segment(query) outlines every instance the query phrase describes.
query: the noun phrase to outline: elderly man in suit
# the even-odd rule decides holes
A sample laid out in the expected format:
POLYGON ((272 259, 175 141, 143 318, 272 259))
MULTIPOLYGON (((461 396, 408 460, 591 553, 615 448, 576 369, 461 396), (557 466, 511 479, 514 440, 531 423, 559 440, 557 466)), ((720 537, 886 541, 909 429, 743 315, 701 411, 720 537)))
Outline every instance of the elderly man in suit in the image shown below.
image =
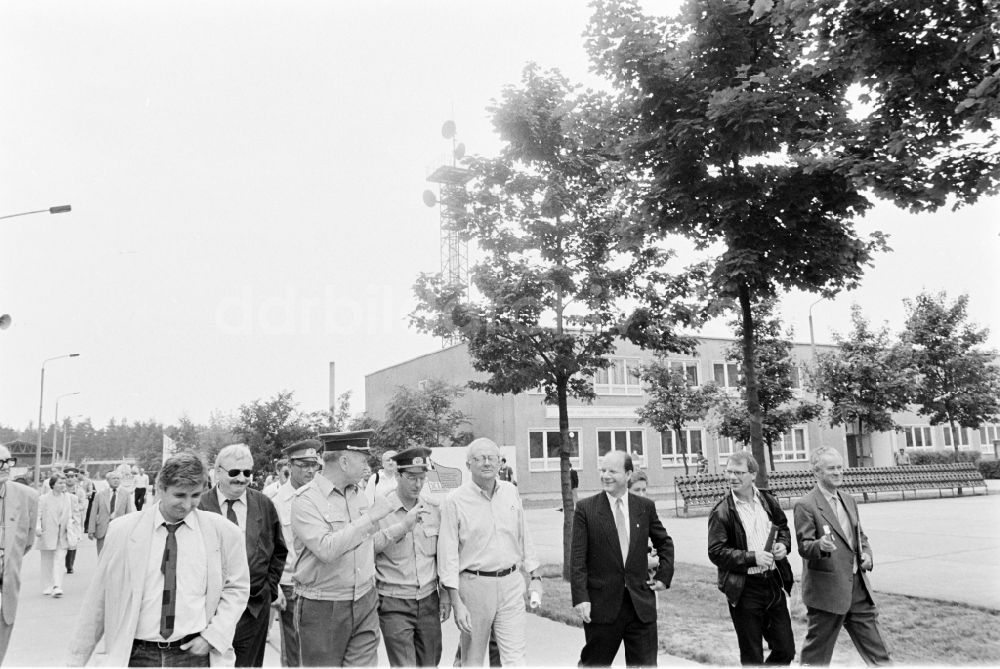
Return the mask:
POLYGON ((657 662, 656 591, 666 590, 672 581, 674 552, 672 540, 660 521, 652 500, 628 494, 628 484, 633 471, 631 455, 614 449, 601 461, 600 474, 603 492, 582 500, 576 508, 572 531, 571 562, 571 593, 573 605, 584 624, 585 645, 581 652, 579 666, 610 666, 624 640, 626 665, 655 666, 657 662), (647 547, 650 541, 658 556, 658 567, 651 577, 647 570, 647 547))
POLYGON ((7 650, 16 615, 21 581, 20 574, 23 556, 31 548, 34 541, 38 509, 38 494, 30 488, 9 480, 11 468, 16 465, 16 458, 11 457, 8 447, 0 446, 0 504, 2 524, 0 543, 3 550, 0 556, 0 572, 2 576, 2 597, 0 601, 0 663, 2 663, 7 650))
POLYGON ((98 555, 101 553, 110 522, 114 519, 135 511, 135 508, 131 493, 126 494, 120 487, 121 477, 116 471, 112 470, 106 474, 107 488, 96 493, 87 528, 89 538, 95 539, 98 555))
POLYGON ((860 522, 857 505, 852 496, 838 491, 843 482, 843 459, 837 451, 822 446, 811 454, 811 461, 817 481, 816 487, 795 504, 794 517, 798 550, 803 559, 802 599, 807 609, 808 627, 800 658, 803 665, 829 665, 840 629, 845 626, 857 650, 868 665, 891 664, 891 659, 877 623, 878 614, 867 573, 873 566, 872 550, 860 522))
POLYGON ((250 596, 245 610, 237 626, 233 644, 236 654, 236 667, 262 666, 269 625, 271 621, 271 604, 283 609, 284 597, 279 584, 285 564, 287 550, 278 513, 272 501, 260 492, 249 487, 253 472, 253 455, 243 443, 224 447, 215 458, 216 486, 201 498, 199 509, 221 514, 238 526, 245 539, 246 552, 250 573, 250 596))
POLYGON ((166 460, 157 479, 158 503, 112 522, 106 537, 106 545, 82 606, 77 629, 70 645, 69 666, 82 666, 89 662, 100 639, 104 637, 104 664, 111 666, 233 666, 235 657, 232 646, 233 633, 247 602, 250 581, 244 542, 239 530, 220 516, 195 509, 207 484, 207 467, 197 455, 185 451, 166 460))

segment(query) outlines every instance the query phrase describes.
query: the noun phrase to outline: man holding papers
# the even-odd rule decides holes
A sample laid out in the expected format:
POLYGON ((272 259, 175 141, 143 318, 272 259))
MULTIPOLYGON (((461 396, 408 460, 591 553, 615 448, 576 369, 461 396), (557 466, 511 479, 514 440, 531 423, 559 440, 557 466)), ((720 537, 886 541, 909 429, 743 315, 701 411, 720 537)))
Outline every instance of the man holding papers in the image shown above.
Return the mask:
POLYGON ((760 491, 753 485, 759 465, 748 451, 739 451, 730 456, 725 471, 731 491, 712 508, 708 523, 708 552, 710 560, 718 567, 718 587, 726 595, 740 650, 740 660, 743 665, 764 665, 763 640, 767 640, 770 650, 766 663, 789 665, 795 654, 795 646, 785 592, 790 594, 793 581, 792 569, 787 559, 791 538, 786 517, 777 500, 767 491, 760 491))

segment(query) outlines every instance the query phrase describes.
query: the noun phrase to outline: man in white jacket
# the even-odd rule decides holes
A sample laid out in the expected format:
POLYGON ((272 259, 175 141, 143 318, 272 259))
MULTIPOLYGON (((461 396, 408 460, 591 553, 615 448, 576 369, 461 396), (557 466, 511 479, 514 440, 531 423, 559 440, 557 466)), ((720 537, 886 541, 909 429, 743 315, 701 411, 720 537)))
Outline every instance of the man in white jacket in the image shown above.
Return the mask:
POLYGON ((99 640, 104 637, 106 656, 95 660, 110 666, 196 666, 232 666, 236 659, 231 645, 237 623, 248 601, 250 582, 245 543, 239 528, 218 514, 200 511, 196 508, 207 483, 207 466, 193 453, 180 453, 166 460, 157 479, 158 504, 111 522, 96 574, 88 590, 68 660, 69 666, 83 666, 89 661, 99 640))

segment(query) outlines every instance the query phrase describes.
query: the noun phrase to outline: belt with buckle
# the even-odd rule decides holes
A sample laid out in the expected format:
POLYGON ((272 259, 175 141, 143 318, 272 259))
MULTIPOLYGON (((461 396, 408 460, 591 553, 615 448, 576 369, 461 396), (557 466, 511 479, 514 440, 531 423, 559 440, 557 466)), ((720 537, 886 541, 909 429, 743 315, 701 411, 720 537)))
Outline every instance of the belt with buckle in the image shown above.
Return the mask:
POLYGON ((153 647, 161 650, 176 649, 198 637, 200 633, 194 633, 174 641, 153 641, 138 639, 133 639, 133 645, 137 645, 147 647, 153 647))
POLYGON ((479 576, 492 577, 504 577, 516 571, 518 565, 512 565, 510 568, 498 571, 474 570, 470 569, 465 569, 464 572, 479 576))

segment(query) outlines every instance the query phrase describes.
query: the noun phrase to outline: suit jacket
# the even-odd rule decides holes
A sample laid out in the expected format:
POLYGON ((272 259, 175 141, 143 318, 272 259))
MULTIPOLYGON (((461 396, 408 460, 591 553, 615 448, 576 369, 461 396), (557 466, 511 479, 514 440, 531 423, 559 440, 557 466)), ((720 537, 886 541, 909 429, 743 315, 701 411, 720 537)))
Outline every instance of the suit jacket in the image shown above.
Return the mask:
MULTIPOLYGON (((69 666, 82 666, 88 662, 99 640, 104 637, 106 654, 103 665, 127 667, 139 619, 146 571, 158 505, 152 505, 139 513, 131 514, 111 522, 97 569, 83 602, 76 632, 70 646, 69 666)), ((210 659, 212 666, 234 666, 235 660, 232 642, 236 626, 245 608, 249 591, 249 577, 244 544, 239 530, 226 519, 194 509, 204 542, 207 562, 206 615, 209 624, 200 634, 211 644, 210 659)))
POLYGON ((116 492, 115 509, 114 514, 110 512, 111 489, 106 488, 96 493, 93 504, 87 529, 88 533, 94 534, 97 539, 102 539, 106 536, 110 521, 135 511, 134 503, 132 494, 119 487, 116 492))
POLYGON ((630 594, 638 618, 643 622, 656 621, 656 595, 647 584, 647 546, 651 542, 660 560, 654 578, 670 588, 674 569, 674 550, 672 541, 658 518, 653 500, 628 494, 630 532, 627 559, 623 562, 614 516, 606 494, 602 492, 580 501, 576 507, 572 531, 571 564, 572 605, 590 601, 591 605, 591 622, 599 624, 613 622, 618 615, 626 588, 630 594))
POLYGON ((8 480, 5 485, 3 508, 5 525, 2 593, 2 616, 7 625, 14 625, 21 581, 20 572, 23 556, 33 546, 37 518, 39 497, 37 492, 27 486, 8 480))
POLYGON ((57 497, 50 492, 40 497, 38 509, 40 532, 38 536, 38 550, 55 550, 59 548, 67 548, 68 539, 67 532, 72 516, 74 493, 66 492, 57 497))
MULTIPOLYGON (((732 493, 727 493, 712 509, 708 522, 708 553, 710 561, 718 567, 718 588, 725 594, 730 605, 736 606, 745 586, 747 569, 757 566, 753 551, 748 550, 746 533, 738 512, 732 493)), ((791 549, 791 538, 786 515, 775 498, 766 491, 760 491, 763 506, 773 524, 779 528, 775 542, 783 543, 790 553, 791 549)), ((790 594, 794 579, 789 562, 787 558, 776 561, 776 568, 784 589, 790 594)))
MULTIPOLYGON (((874 559, 868 540, 861 526, 856 502, 850 494, 837 491, 846 508, 854 537, 854 549, 853 553, 838 521, 837 515, 818 486, 798 500, 794 507, 797 547, 803 559, 802 590, 803 603, 807 606, 840 615, 847 613, 852 603, 853 581, 852 563, 855 559, 860 566, 862 552, 874 559), (823 525, 828 526, 835 538, 837 549, 831 552, 823 552, 818 544, 824 533, 823 525)), ((862 570, 861 575, 870 600, 874 603, 871 587, 866 572, 862 570)))
MULTIPOLYGON (((250 574, 250 595, 246 610, 255 618, 262 614, 269 614, 271 602, 276 599, 288 549, 284 542, 280 519, 272 501, 260 492, 248 487, 246 492, 247 514, 247 525, 245 535, 246 552, 250 574)), ((219 504, 217 488, 214 487, 201 497, 199 509, 224 515, 219 504)))

